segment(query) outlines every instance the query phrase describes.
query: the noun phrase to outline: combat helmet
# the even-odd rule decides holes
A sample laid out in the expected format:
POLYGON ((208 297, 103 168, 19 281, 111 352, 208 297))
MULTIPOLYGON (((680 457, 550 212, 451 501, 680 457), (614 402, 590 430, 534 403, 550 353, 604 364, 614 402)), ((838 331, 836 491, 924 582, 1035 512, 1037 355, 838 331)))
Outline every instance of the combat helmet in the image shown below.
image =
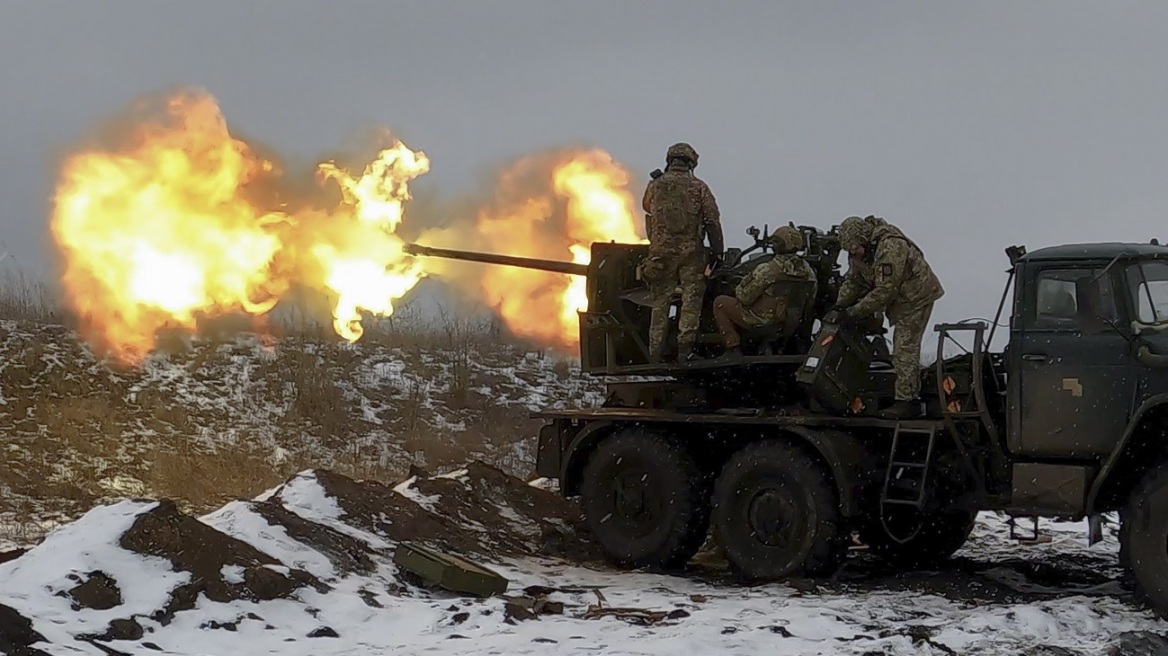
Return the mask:
POLYGON ((784 254, 797 252, 804 247, 804 238, 801 232, 797 228, 790 226, 780 226, 768 237, 768 241, 776 253, 784 254))
POLYGON ((840 246, 843 250, 850 252, 867 243, 871 240, 874 227, 873 223, 867 219, 856 216, 851 216, 844 220, 838 227, 840 246))
POLYGON ((675 159, 681 159, 687 161, 691 168, 696 168, 698 161, 698 154, 694 148, 689 144, 684 142, 679 142, 669 147, 666 154, 666 162, 675 159))

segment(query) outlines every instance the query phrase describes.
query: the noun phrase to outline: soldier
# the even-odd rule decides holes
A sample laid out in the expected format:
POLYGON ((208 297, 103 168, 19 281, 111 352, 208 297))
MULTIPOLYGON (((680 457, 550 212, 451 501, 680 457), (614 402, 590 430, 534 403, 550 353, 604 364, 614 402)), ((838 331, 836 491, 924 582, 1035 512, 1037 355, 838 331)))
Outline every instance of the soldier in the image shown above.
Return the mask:
POLYGON ((843 311, 847 318, 857 320, 868 319, 881 312, 885 313, 894 329, 892 358, 896 377, 894 403, 881 413, 886 417, 901 418, 920 416, 920 348, 935 302, 944 295, 944 289, 924 257, 923 252, 897 228, 880 218, 870 216, 865 218, 849 217, 840 226, 838 231, 841 247, 849 252, 849 269, 842 282, 836 308, 843 311))
POLYGON ((708 269, 721 261, 724 245, 719 211, 715 198, 706 183, 692 173, 698 162, 698 154, 688 143, 676 143, 666 153, 666 170, 647 185, 643 198, 650 252, 642 267, 642 274, 652 293, 652 309, 650 333, 650 354, 654 362, 660 362, 667 327, 669 306, 675 291, 680 285, 682 300, 679 316, 679 359, 691 359, 699 322, 708 269), (703 255, 703 239, 709 237, 710 249, 708 260, 703 255))
POLYGON ((784 281, 800 281, 810 283, 807 300, 814 299, 816 280, 815 270, 796 252, 803 246, 803 236, 795 227, 784 226, 779 228, 770 236, 769 241, 775 252, 774 258, 757 266, 737 286, 733 297, 724 295, 716 297, 713 307, 714 316, 728 356, 733 357, 740 355, 740 337, 737 328, 749 328, 784 322, 789 311, 788 304, 796 299, 789 292, 785 293, 779 288, 784 281))

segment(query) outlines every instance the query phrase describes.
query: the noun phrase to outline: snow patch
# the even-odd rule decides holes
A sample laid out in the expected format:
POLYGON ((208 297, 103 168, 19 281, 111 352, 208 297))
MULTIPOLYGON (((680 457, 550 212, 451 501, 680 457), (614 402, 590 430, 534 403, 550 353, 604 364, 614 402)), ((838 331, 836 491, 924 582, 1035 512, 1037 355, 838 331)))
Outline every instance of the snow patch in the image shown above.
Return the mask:
POLYGON ((118 542, 139 516, 157 507, 157 502, 124 501, 113 505, 95 508, 73 523, 56 529, 39 545, 16 560, 0 565, 0 602, 33 619, 35 629, 52 642, 71 644, 75 635, 104 632, 110 621, 138 614, 148 615, 167 605, 172 589, 189 581, 190 573, 175 571, 169 560, 139 554, 122 549, 118 542), (72 609, 68 591, 89 578, 90 572, 101 571, 116 582, 122 597, 122 604, 106 610, 72 609))

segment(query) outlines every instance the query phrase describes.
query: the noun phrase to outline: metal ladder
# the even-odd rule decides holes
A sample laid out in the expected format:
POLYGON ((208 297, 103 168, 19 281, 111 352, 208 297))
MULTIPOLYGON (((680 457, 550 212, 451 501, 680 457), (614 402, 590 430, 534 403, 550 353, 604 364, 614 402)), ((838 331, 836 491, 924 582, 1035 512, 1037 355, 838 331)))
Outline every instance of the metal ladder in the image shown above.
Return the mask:
POLYGON ((885 505, 907 505, 921 510, 926 500, 929 471, 936 442, 937 428, 935 424, 920 426, 907 426, 899 422, 894 431, 884 485, 881 496, 881 503, 885 505))
MULTIPOLYGON (((984 387, 987 342, 985 334, 988 327, 983 321, 954 324, 939 324, 935 328, 938 334, 936 369, 936 384, 945 423, 964 462, 974 475, 981 495, 988 493, 981 484, 987 477, 987 469, 1000 470, 1007 462, 1000 439, 998 427, 990 414, 984 387), (943 348, 947 342, 957 345, 969 355, 970 367, 964 376, 948 370, 943 348), (972 333, 972 350, 965 349, 953 336, 957 333, 972 333), (981 444, 989 447, 978 453, 971 452, 972 447, 981 444), (968 377, 965 389, 957 382, 959 377, 968 377)), ((997 374, 991 371, 991 375, 996 379, 997 374)))

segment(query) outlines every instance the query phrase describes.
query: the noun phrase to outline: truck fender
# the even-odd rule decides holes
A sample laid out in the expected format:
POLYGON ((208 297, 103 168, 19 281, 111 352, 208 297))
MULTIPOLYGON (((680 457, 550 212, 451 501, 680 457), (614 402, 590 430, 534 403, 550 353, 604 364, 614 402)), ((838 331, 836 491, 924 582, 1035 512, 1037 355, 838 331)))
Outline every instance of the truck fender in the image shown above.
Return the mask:
POLYGON ((859 469, 867 451, 863 443, 857 438, 849 433, 833 429, 814 429, 804 426, 789 426, 782 429, 784 433, 794 437, 812 448, 829 469, 838 491, 841 514, 846 517, 855 517, 861 513, 860 508, 861 490, 866 482, 860 474, 859 469))
POLYGON ((1086 503, 1086 515, 1094 513, 1098 498, 1114 470, 1118 465, 1126 450, 1129 441, 1147 413, 1157 408, 1168 404, 1168 393, 1162 393, 1148 398, 1137 409, 1120 439, 1112 451, 1104 461, 1088 492, 1086 503))
POLYGON ((588 454, 593 446, 603 437, 613 431, 616 425, 613 421, 601 420, 590 422, 575 435, 567 447, 562 452, 560 479, 562 495, 568 497, 579 494, 580 480, 588 454))

